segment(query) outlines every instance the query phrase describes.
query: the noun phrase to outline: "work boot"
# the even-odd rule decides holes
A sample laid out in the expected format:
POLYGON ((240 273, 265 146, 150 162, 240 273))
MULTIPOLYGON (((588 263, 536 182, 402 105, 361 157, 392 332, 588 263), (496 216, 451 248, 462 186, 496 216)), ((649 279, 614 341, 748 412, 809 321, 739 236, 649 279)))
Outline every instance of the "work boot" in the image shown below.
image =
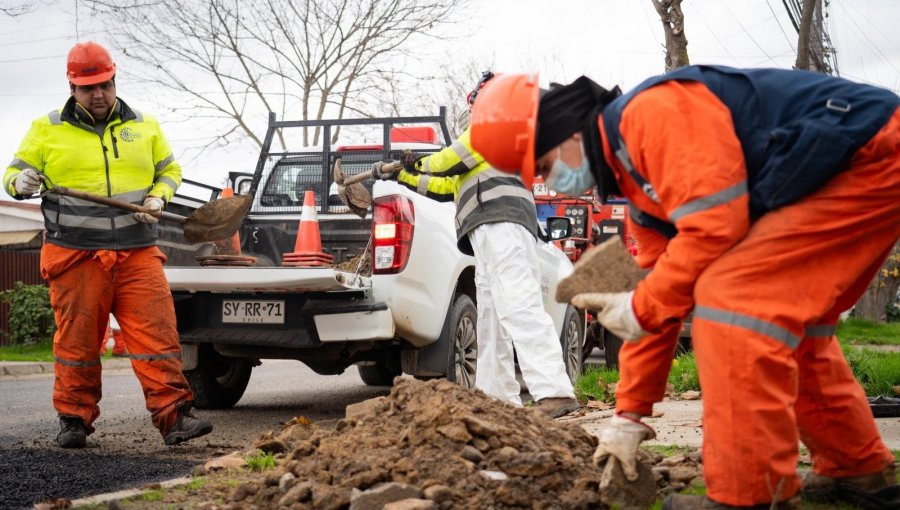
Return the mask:
POLYGON ((801 510, 801 498, 796 496, 780 502, 773 506, 771 503, 767 503, 753 506, 734 506, 728 505, 714 501, 705 496, 683 495, 675 494, 667 497, 664 501, 663 506, 663 510, 716 510, 739 509, 762 510, 776 509, 779 510, 801 510))
POLYGON ((88 430, 83 421, 80 417, 72 416, 64 416, 59 416, 60 422, 60 431, 57 437, 57 443, 62 448, 83 448, 86 444, 86 437, 88 434, 88 430))
POLYGON ((194 415, 192 409, 193 402, 187 402, 180 405, 177 410, 176 422, 164 437, 165 444, 170 446, 179 444, 185 441, 208 434, 214 429, 211 423, 194 415))
POLYGON ((900 510, 900 489, 896 477, 896 464, 892 464, 878 472, 862 476, 839 478, 832 478, 809 472, 803 479, 801 491, 804 500, 811 502, 826 503, 840 502, 853 504, 865 510, 886 509, 900 510))
POLYGON ((574 398, 558 397, 548 397, 540 400, 536 402, 535 409, 540 412, 552 418, 557 418, 578 410, 581 406, 579 402, 574 398))

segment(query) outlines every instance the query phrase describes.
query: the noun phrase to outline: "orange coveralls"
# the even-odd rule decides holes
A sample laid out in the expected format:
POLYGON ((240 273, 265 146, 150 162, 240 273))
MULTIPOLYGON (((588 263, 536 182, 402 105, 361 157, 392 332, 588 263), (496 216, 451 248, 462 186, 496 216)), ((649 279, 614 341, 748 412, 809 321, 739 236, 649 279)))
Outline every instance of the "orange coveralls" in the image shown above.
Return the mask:
MULTIPOLYGON (((816 473, 831 477, 856 476, 880 471, 895 460, 881 439, 863 392, 852 374, 833 333, 840 313, 858 300, 900 235, 900 114, 898 110, 877 135, 854 154, 846 169, 812 194, 750 222, 747 193, 724 203, 677 217, 678 234, 670 241, 650 229, 633 229, 642 251, 638 264, 654 268, 635 290, 633 306, 642 328, 652 332, 639 343, 625 345, 620 354, 621 381, 617 388, 617 411, 649 415, 653 403, 662 399, 681 320, 693 310, 693 342, 703 394, 703 458, 708 497, 723 504, 747 506, 789 498, 800 490, 796 468, 799 439, 809 448, 816 473)), ((622 112, 620 130, 636 168, 655 189, 660 203, 654 203, 638 187, 604 143, 605 154, 624 193, 639 209, 659 218, 669 218, 677 208, 729 188, 747 179, 743 155, 728 108, 701 83, 669 81, 639 93, 622 112)))
POLYGON ((59 414, 80 417, 90 432, 100 412, 98 404, 101 398, 101 366, 98 354, 101 343, 105 342, 109 313, 113 313, 120 325, 132 367, 142 387, 153 425, 165 436, 175 423, 177 405, 193 397, 181 370, 182 364, 173 303, 162 267, 167 257, 155 246, 128 250, 76 250, 45 243, 41 255, 41 274, 49 282, 51 302, 58 328, 54 336, 55 376, 53 403, 59 414))

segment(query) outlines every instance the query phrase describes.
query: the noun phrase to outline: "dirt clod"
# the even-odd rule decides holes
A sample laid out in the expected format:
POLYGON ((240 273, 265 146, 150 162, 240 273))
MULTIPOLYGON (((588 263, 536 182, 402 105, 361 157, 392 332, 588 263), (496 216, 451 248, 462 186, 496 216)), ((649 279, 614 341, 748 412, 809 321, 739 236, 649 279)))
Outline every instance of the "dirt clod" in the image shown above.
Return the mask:
POLYGON ((615 236, 586 251, 574 265, 573 273, 559 282, 556 292, 556 300, 561 303, 568 303, 577 294, 588 292, 625 292, 634 290, 638 283, 643 278, 643 273, 618 236, 615 236))

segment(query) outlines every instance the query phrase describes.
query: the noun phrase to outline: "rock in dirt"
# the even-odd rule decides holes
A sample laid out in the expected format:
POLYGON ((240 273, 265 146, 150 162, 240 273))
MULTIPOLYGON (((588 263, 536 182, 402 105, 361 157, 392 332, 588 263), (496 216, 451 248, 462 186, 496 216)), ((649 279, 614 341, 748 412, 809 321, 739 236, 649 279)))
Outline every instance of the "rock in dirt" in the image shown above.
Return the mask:
MULTIPOLYGON (((286 494, 277 484, 266 485, 265 478, 258 480, 260 488, 254 495, 245 489, 246 498, 234 504, 234 508, 270 508, 282 505, 298 508, 345 508, 358 502, 362 494, 382 491, 386 487, 409 487, 412 494, 394 501, 414 499, 399 508, 481 509, 486 508, 583 509, 602 507, 599 485, 601 471, 590 461, 598 441, 577 425, 556 422, 539 413, 493 400, 476 390, 466 390, 445 380, 423 382, 410 379, 398 379, 390 395, 374 405, 360 406, 350 413, 340 430, 327 430, 294 423, 275 436, 286 441, 288 451, 273 480, 289 473, 297 478, 286 494), (484 472, 505 473, 503 480, 484 476, 484 472), (302 433, 289 432, 291 427, 307 427, 302 433)), ((656 491, 652 486, 647 497, 652 501, 656 491)))
POLYGON ((574 265, 573 272, 558 284, 555 297, 559 303, 568 303, 577 294, 587 292, 625 292, 634 290, 638 283, 643 277, 643 273, 618 236, 615 236, 586 251, 574 265))

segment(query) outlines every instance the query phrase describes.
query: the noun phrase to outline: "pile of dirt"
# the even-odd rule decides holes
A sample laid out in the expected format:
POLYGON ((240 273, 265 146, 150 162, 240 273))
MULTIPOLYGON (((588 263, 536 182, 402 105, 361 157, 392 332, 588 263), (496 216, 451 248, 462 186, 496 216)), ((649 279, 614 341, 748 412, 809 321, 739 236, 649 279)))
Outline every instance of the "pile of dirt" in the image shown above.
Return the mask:
MULTIPOLYGON (((579 426, 556 422, 530 409, 513 407, 489 398, 479 391, 465 390, 445 380, 422 382, 410 379, 398 379, 390 395, 348 407, 347 416, 334 430, 319 429, 307 421, 297 420, 278 433, 261 438, 256 446, 267 451, 284 453, 284 462, 257 482, 239 486, 231 499, 239 507, 280 507, 325 509, 382 507, 385 500, 376 498, 392 491, 404 494, 410 508, 567 508, 603 508, 599 486, 601 471, 590 461, 598 441, 579 426)), ((650 485, 651 498, 655 496, 655 485, 650 485)))
POLYGON ((371 276, 371 258, 368 251, 366 251, 334 266, 336 269, 353 273, 358 273, 363 276, 371 276))

